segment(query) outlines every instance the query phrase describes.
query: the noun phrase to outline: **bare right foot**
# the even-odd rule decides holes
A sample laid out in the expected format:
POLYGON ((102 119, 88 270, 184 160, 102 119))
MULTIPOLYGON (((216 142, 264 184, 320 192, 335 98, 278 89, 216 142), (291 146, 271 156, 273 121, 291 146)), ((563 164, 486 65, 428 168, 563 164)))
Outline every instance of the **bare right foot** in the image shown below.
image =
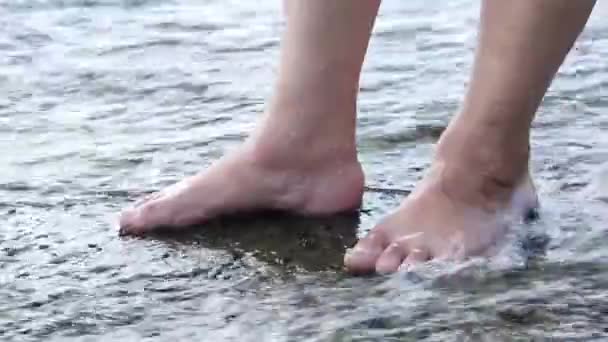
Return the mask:
POLYGON ((323 215, 355 210, 361 206, 364 178, 361 167, 354 153, 345 153, 343 157, 336 155, 329 155, 312 158, 297 155, 303 151, 301 146, 290 154, 282 156, 278 153, 264 151, 253 144, 246 144, 238 151, 221 159, 209 168, 166 189, 122 213, 120 223, 122 235, 130 234, 139 235, 160 228, 180 228, 204 222, 222 215, 260 210, 282 210, 305 215, 323 215))
POLYGON ((526 173, 520 181, 511 184, 499 183, 477 174, 478 170, 473 167, 466 173, 454 177, 444 170, 448 168, 440 165, 433 166, 424 178, 396 211, 384 219, 345 256, 345 264, 352 273, 389 273, 433 259, 461 261, 470 256, 487 255, 495 247, 499 247, 512 223, 530 216, 530 212, 539 205, 531 178, 526 173))
POLYGON ((475 132, 456 123, 451 125, 442 136, 438 144, 435 159, 425 176, 397 210, 383 220, 345 256, 345 265, 352 273, 389 273, 433 259, 459 261, 471 256, 487 255, 489 251, 500 245, 511 224, 527 217, 538 205, 537 195, 528 172, 527 161, 529 157, 527 141, 508 140, 506 145, 491 143, 491 138, 477 138, 489 133, 481 131, 475 132))

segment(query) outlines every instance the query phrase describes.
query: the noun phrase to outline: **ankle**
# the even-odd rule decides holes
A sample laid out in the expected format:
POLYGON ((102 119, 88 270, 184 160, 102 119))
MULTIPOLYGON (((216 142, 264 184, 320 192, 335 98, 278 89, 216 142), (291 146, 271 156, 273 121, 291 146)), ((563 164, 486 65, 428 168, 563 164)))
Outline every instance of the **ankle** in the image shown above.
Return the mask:
POLYGON ((510 145, 497 143, 494 137, 484 138, 484 134, 478 131, 468 132, 457 127, 450 127, 441 138, 437 147, 437 152, 431 168, 431 172, 439 182, 442 189, 446 194, 461 201, 478 203, 482 203, 492 210, 508 201, 517 187, 525 181, 528 174, 528 166, 529 150, 527 140, 525 143, 513 141, 510 145))
POLYGON ((293 210, 305 214, 329 214, 337 212, 354 210, 360 207, 363 193, 364 181, 364 173, 355 151, 347 147, 343 149, 327 147, 323 149, 319 148, 313 143, 308 146, 291 146, 277 142, 272 142, 270 137, 268 139, 250 140, 243 147, 242 151, 250 166, 259 171, 273 187, 273 201, 267 205, 272 208, 287 210, 293 210))
POLYGON ((348 163, 358 163, 355 133, 355 117, 354 110, 350 108, 343 108, 341 112, 326 112, 322 116, 313 109, 299 110, 295 107, 281 109, 272 106, 245 145, 250 155, 259 162, 267 165, 317 168, 323 165, 332 165, 348 163))
POLYGON ((252 139, 246 143, 244 147, 250 157, 256 164, 269 169, 280 169, 313 170, 323 168, 327 169, 332 168, 342 167, 346 165, 359 165, 355 143, 324 142, 320 139, 306 143, 286 140, 272 135, 266 135, 257 139, 252 139))
POLYGON ((528 172, 528 161, 530 156, 529 137, 529 132, 515 132, 496 127, 487 126, 483 127, 464 124, 453 122, 441 137, 437 145, 436 155, 435 159, 445 165, 449 169, 461 169, 478 177, 493 179, 495 183, 507 186, 518 183, 528 172))

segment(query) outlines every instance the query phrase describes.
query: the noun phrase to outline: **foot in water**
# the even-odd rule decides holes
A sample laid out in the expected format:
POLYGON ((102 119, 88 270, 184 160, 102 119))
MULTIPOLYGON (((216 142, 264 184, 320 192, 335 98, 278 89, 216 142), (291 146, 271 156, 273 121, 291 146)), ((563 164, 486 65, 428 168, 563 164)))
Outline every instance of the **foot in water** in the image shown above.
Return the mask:
POLYGON ((502 242, 505 234, 513 223, 529 218, 538 206, 537 196, 524 159, 512 158, 513 163, 489 165, 476 157, 468 157, 465 151, 484 151, 483 148, 470 150, 452 143, 447 158, 442 158, 446 151, 440 140, 438 157, 412 193, 405 199, 397 210, 379 223, 345 255, 345 265, 351 273, 390 273, 411 267, 416 264, 434 259, 445 260, 462 260, 468 256, 485 255, 502 242))
MULTIPOLYGON (((245 144, 240 150, 220 160, 208 169, 152 196, 133 208, 126 210, 121 217, 121 233, 139 235, 161 228, 179 229, 227 214, 267 209, 282 210, 305 215, 324 215, 359 209, 361 203, 364 181, 363 172, 354 152, 344 153, 338 159, 332 154, 315 158, 303 158, 295 153, 278 159, 279 153, 264 154, 253 144, 245 144)), ((524 172, 515 182, 501 181, 481 172, 482 166, 455 168, 439 158, 413 192, 405 200, 397 211, 383 220, 345 256, 345 265, 352 273, 389 273, 414 264, 432 259, 461 259, 467 256, 481 254, 500 241, 513 219, 521 219, 537 206, 536 193, 528 173, 524 172)), ((466 166, 475 164, 459 163, 466 166)))
POLYGON ((283 157, 267 157, 251 144, 246 144, 240 150, 221 159, 209 168, 158 193, 122 213, 120 223, 122 235, 140 235, 161 228, 178 229, 201 223, 222 215, 260 210, 281 210, 304 215, 323 215, 356 210, 360 207, 363 190, 363 172, 354 152, 341 158, 331 155, 309 158, 295 154, 283 157))

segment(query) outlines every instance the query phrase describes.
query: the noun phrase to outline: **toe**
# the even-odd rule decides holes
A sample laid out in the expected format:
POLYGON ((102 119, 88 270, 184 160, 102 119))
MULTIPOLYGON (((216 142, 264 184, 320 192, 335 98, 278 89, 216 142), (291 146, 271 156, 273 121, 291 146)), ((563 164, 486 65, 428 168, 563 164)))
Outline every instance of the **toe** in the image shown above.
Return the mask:
POLYGON ((383 252, 387 244, 387 238, 385 232, 376 228, 375 230, 360 240, 352 250, 347 251, 344 262, 346 267, 350 272, 358 274, 365 273, 370 273, 374 272, 376 263, 379 257, 383 252))
POLYGON ((119 224, 120 228, 119 233, 121 235, 137 234, 139 230, 145 227, 145 217, 142 213, 144 208, 151 202, 157 200, 161 195, 160 191, 147 195, 133 203, 131 207, 122 211, 120 215, 119 224))
POLYGON ((166 206, 162 197, 160 197, 134 207, 123 212, 120 218, 120 235, 139 235, 145 232, 167 224, 166 220, 169 216, 166 212, 166 206))
POLYGON ((430 260, 431 256, 427 249, 423 249, 413 248, 404 260, 398 269, 407 271, 411 269, 412 267, 430 260))
POLYGON ((154 192, 156 193, 149 194, 138 200, 137 200, 133 206, 135 208, 136 208, 140 207, 149 202, 157 199, 161 197, 162 193, 160 192, 154 192))
POLYGON ((137 231, 139 227, 143 226, 139 208, 137 206, 133 208, 127 209, 122 212, 120 216, 119 225, 120 226, 119 235, 126 235, 133 234, 137 231))
POLYGON ((404 262, 413 262, 418 259, 423 260, 427 259, 429 254, 425 253, 426 249, 422 249, 423 244, 422 233, 418 232, 400 237, 394 240, 383 252, 379 257, 375 266, 377 273, 392 273, 398 271, 402 266, 404 262))
POLYGON ((379 257, 376 263, 375 268, 377 273, 383 274, 396 272, 399 268, 407 254, 406 246, 397 242, 393 242, 387 247, 379 257))

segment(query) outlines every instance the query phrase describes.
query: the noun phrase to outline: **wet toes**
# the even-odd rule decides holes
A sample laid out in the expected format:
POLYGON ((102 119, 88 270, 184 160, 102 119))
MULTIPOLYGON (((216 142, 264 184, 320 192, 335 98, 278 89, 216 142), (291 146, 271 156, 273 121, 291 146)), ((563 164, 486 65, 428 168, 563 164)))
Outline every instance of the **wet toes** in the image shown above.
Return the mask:
MULTIPOLYGON (((135 235, 140 233, 140 232, 146 225, 146 215, 144 215, 144 208, 151 202, 160 198, 162 194, 161 192, 154 192, 156 193, 149 194, 138 200, 128 209, 124 210, 120 215, 119 222, 119 236, 127 235, 131 234, 135 235)), ((145 210, 149 212, 149 209, 145 210)))
POLYGON ((122 213, 120 219, 120 226, 119 235, 139 235, 149 230, 165 225, 168 217, 166 207, 163 198, 156 196, 156 198, 150 200, 140 205, 127 210, 122 213))
POLYGON ((407 271, 417 265, 425 262, 430 260, 431 256, 428 250, 415 248, 411 250, 407 257, 404 259, 399 268, 401 270, 407 271))
POLYGON ((352 250, 347 251, 344 262, 346 267, 350 272, 358 274, 365 273, 371 273, 375 271, 377 261, 387 245, 387 239, 384 231, 373 231, 369 234, 360 240, 352 250))
POLYGON ((156 199, 160 198, 162 194, 161 192, 157 192, 147 195, 140 199, 136 201, 133 207, 136 208, 140 207, 149 202, 156 199))
POLYGON ((132 234, 141 226, 140 219, 139 211, 136 207, 132 209, 128 209, 122 212, 120 216, 119 223, 120 228, 118 234, 122 236, 132 234))
POLYGON ((398 242, 393 242, 387 247, 379 257, 376 263, 375 267, 377 273, 383 274, 396 272, 399 268, 407 254, 406 247, 398 242))

